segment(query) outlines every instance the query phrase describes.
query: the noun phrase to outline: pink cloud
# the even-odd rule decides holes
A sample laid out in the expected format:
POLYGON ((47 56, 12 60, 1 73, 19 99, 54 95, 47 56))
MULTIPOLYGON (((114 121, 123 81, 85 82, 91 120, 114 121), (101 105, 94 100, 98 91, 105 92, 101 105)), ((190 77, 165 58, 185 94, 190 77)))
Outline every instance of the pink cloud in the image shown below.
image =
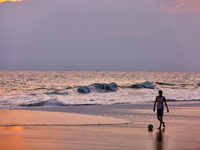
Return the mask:
POLYGON ((173 6, 166 9, 168 13, 183 14, 195 14, 200 15, 200 0, 176 0, 173 2, 173 6))

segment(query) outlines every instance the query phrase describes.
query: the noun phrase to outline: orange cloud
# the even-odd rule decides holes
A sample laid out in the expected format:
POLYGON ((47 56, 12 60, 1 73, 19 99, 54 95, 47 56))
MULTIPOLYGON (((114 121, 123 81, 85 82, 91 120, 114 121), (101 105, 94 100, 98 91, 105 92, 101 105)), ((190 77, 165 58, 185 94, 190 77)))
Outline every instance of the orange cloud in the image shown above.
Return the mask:
POLYGON ((167 12, 171 13, 182 14, 198 14, 199 16, 200 12, 200 0, 175 0, 177 1, 173 2, 173 7, 169 8, 167 8, 167 12))
POLYGON ((2 2, 10 1, 11 2, 21 1, 23 0, 0 0, 0 4, 2 2))

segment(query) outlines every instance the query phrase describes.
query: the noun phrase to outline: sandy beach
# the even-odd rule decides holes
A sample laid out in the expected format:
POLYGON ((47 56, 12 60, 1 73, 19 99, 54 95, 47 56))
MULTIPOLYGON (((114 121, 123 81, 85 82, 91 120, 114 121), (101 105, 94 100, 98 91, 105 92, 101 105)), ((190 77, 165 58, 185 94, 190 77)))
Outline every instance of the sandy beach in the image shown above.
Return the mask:
POLYGON ((46 149, 50 150, 57 149, 83 149, 90 150, 97 149, 101 150, 106 149, 110 150, 133 149, 139 150, 144 149, 155 150, 167 150, 200 149, 199 137, 200 135, 200 130, 199 126, 200 122, 200 102, 168 102, 170 113, 165 112, 164 116, 164 120, 166 123, 166 129, 158 130, 159 123, 156 118, 156 113, 152 111, 153 105, 152 103, 144 104, 118 105, 82 106, 54 107, 32 108, 20 110, 1 110, 0 145, 1 150, 13 149, 17 150, 38 149, 46 149), (153 123, 154 127, 153 131, 148 131, 147 125, 153 123))

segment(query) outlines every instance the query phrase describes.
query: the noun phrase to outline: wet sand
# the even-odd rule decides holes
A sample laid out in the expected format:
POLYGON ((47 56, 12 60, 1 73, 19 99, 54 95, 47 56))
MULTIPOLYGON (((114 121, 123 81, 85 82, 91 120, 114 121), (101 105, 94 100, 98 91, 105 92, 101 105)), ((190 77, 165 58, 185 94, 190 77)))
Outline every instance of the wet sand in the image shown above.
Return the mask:
POLYGON ((42 108, 30 108, 26 110, 6 110, 1 112, 1 123, 7 124, 8 120, 7 118, 2 116, 10 115, 10 124, 14 124, 18 123, 18 126, 0 126, 0 149, 46 149, 50 150, 57 149, 69 149, 104 150, 106 149, 111 150, 132 149, 139 150, 143 149, 154 150, 179 150, 200 149, 200 141, 199 143, 200 129, 199 127, 200 123, 200 102, 168 102, 170 113, 167 113, 165 108, 164 120, 166 123, 166 129, 158 130, 159 123, 156 118, 156 112, 152 112, 153 104, 112 105, 104 106, 85 106, 42 108), (148 125, 153 123, 154 127, 153 131, 148 131, 147 127, 148 125), (14 117, 18 112, 22 112, 20 116, 18 113, 18 120, 11 119, 12 113, 14 117), (30 116, 30 111, 33 119, 26 119, 27 115, 30 116), (121 124, 123 123, 127 123, 127 120, 131 121, 131 124, 121 124), (79 127, 75 125, 79 123, 79 127))
POLYGON ((110 125, 127 124, 131 123, 131 121, 120 119, 108 117, 96 116, 80 114, 70 113, 43 111, 23 110, 0 110, 0 114, 1 118, 0 123, 1 126, 76 126, 95 125, 110 125))

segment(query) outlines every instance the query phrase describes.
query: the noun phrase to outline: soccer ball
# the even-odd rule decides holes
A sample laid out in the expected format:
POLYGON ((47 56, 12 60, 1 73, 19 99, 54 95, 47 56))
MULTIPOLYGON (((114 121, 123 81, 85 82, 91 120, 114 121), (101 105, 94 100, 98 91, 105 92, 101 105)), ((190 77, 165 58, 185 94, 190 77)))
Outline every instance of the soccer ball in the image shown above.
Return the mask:
POLYGON ((153 125, 151 124, 149 124, 148 127, 149 130, 153 130, 153 125))

